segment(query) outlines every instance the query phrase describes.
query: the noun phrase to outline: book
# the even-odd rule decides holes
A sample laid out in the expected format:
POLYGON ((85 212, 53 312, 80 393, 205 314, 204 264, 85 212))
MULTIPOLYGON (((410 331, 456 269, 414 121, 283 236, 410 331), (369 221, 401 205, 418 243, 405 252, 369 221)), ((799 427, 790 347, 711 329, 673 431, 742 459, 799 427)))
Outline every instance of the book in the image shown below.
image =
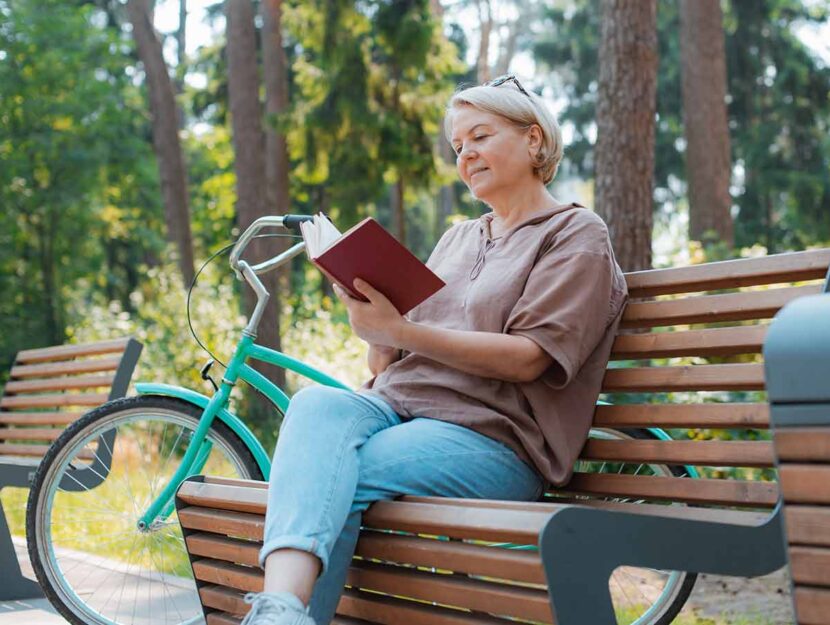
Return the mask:
POLYGON ((446 285, 443 281, 374 219, 370 217, 363 220, 342 234, 338 230, 327 217, 320 213, 311 221, 302 222, 300 226, 309 259, 315 264, 328 279, 340 286, 353 297, 362 301, 369 301, 353 287, 353 280, 359 277, 386 296, 402 316, 446 285))

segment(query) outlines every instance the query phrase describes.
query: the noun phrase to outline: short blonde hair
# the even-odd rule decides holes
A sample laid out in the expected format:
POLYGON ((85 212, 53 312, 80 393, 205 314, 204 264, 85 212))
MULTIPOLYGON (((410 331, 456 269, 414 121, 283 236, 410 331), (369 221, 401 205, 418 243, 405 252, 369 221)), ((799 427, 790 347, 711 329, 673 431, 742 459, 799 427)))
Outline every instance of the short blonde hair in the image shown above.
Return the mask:
POLYGON ((452 124, 451 117, 452 109, 462 106, 471 106, 504 118, 521 129, 527 129, 536 123, 542 130, 542 145, 533 164, 533 173, 547 185, 555 176, 563 155, 563 145, 560 127, 556 119, 539 96, 530 91, 526 94, 518 90, 514 82, 509 81, 497 87, 487 86, 460 87, 452 96, 447 106, 444 125, 446 140, 451 141, 452 124))

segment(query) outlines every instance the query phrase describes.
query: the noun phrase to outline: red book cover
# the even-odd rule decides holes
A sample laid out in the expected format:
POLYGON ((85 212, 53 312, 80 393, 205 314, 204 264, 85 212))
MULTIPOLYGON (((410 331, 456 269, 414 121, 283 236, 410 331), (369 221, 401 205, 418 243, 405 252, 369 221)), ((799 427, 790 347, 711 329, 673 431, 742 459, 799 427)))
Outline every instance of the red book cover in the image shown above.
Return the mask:
POLYGON ((445 283, 375 220, 369 216, 346 232, 312 261, 329 279, 343 287, 352 296, 363 301, 368 300, 354 289, 353 280, 359 277, 384 294, 402 315, 406 313, 443 287, 445 283))

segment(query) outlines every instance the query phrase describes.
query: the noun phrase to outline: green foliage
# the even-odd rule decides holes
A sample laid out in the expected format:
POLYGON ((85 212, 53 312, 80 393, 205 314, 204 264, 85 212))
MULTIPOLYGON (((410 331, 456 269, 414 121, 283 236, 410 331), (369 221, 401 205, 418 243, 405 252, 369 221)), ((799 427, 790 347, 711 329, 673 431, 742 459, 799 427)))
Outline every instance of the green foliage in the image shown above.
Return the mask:
POLYGON ((290 112, 278 124, 286 131, 292 159, 297 161, 291 184, 297 198, 314 203, 314 208, 330 207, 340 223, 347 226, 366 214, 368 206, 382 197, 386 184, 402 178, 422 189, 434 179, 437 169, 434 141, 442 109, 453 86, 451 77, 460 67, 455 47, 444 38, 431 16, 426 0, 392 0, 362 4, 339 0, 333 3, 304 0, 285 4, 285 24, 301 48, 292 68, 298 91, 290 112))
POLYGON ((78 278, 85 277, 95 289, 127 305, 126 296, 138 284, 137 264, 158 250, 159 203, 156 195, 145 190, 156 186, 147 146, 141 100, 126 71, 125 54, 129 51, 110 33, 94 25, 91 7, 77 8, 55 0, 0 0, 0 80, 3 96, 0 100, 0 269, 0 286, 5 294, 0 303, 0 322, 5 330, 0 346, 0 363, 6 364, 18 349, 64 341, 66 293, 78 278))

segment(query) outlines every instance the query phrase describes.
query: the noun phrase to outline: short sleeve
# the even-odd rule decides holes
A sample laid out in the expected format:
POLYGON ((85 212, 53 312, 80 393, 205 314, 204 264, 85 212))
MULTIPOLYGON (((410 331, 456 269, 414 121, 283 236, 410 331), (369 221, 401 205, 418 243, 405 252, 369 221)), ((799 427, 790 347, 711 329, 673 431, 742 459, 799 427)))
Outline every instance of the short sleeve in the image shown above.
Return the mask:
POLYGON ((521 296, 509 315, 505 329, 507 334, 529 337, 556 361, 542 376, 548 384, 558 389, 563 388, 571 381, 605 335, 608 325, 614 318, 616 278, 616 262, 609 253, 589 251, 562 252, 553 247, 540 258, 532 268, 521 296))

